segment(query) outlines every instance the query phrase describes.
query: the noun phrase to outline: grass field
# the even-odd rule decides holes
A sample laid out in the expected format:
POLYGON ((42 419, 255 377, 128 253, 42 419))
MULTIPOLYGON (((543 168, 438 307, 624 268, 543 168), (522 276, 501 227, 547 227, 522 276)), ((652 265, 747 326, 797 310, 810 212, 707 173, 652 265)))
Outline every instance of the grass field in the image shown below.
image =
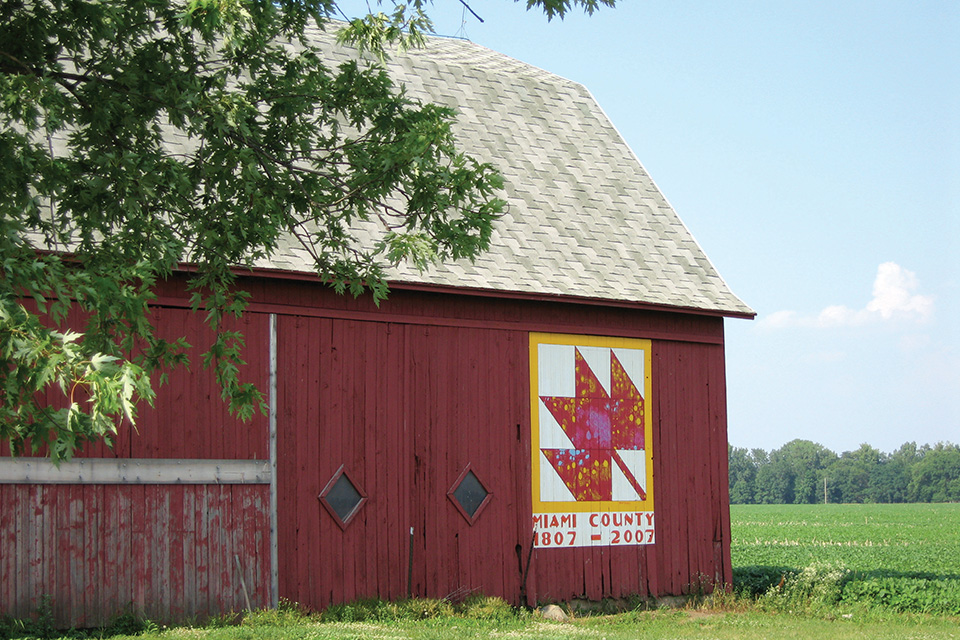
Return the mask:
POLYGON ((735 567, 758 565, 805 567, 815 563, 834 562, 858 572, 880 571, 960 576, 960 504, 884 504, 880 505, 735 505, 731 506, 732 562, 735 567))
POLYGON ((743 591, 774 603, 779 598, 792 607, 798 598, 827 605, 861 603, 897 611, 960 615, 960 504, 908 504, 904 505, 736 505, 731 508, 732 554, 736 586, 743 591))

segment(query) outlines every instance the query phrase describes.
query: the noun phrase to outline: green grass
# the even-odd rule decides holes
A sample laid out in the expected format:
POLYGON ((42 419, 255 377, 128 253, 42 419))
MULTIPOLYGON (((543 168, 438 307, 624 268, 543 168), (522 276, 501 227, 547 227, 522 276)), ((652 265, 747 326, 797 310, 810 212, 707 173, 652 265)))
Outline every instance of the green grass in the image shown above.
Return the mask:
POLYGON ((960 620, 926 616, 880 616, 866 611, 852 614, 847 618, 838 615, 827 618, 799 614, 783 613, 773 614, 743 607, 730 609, 711 608, 631 612, 617 615, 574 618, 566 622, 548 622, 529 615, 498 621, 448 616, 422 620, 343 622, 326 622, 309 619, 280 621, 225 627, 149 630, 138 636, 113 636, 113 640, 319 640, 385 639, 434 640, 454 640, 466 638, 633 640, 638 638, 653 639, 674 639, 755 640, 786 637, 807 639, 840 640, 885 638, 892 640, 921 639, 936 640, 960 637, 960 620))
POLYGON ((737 505, 731 508, 732 534, 732 558, 735 584, 741 591, 760 598, 760 603, 776 608, 849 606, 858 603, 895 611, 960 615, 960 504, 912 504, 908 505, 737 505))
POLYGON ((960 637, 960 619, 917 615, 886 615, 860 608, 852 613, 823 616, 797 613, 769 613, 736 600, 718 605, 675 610, 633 611, 615 615, 577 617, 565 622, 545 621, 529 613, 516 612, 507 618, 471 618, 447 613, 423 620, 403 619, 384 621, 323 621, 321 617, 284 612, 256 612, 237 626, 179 627, 164 629, 153 626, 135 635, 109 635, 114 640, 299 640, 343 640, 366 639, 453 640, 469 638, 632 640, 638 638, 653 639, 674 639, 755 640, 786 637, 819 640, 848 640, 881 638, 895 640, 936 640, 960 637))
POLYGON ((450 618, 424 621, 329 623, 315 623, 297 626, 250 630, 243 627, 205 631, 187 630, 172 630, 156 638, 160 640, 340 640, 359 638, 430 640, 448 640, 470 638, 632 640, 639 638, 728 639, 793 638, 843 640, 856 639, 943 639, 960 637, 957 621, 942 619, 883 619, 863 620, 850 619, 828 620, 787 614, 773 615, 756 612, 733 613, 682 610, 649 612, 577 619, 563 623, 529 620, 507 625, 450 618))
POLYGON ((782 565, 802 568, 818 562, 841 564, 854 571, 867 572, 879 570, 960 576, 960 504, 885 504, 881 505, 735 505, 731 507, 732 559, 733 567, 755 565, 782 565))

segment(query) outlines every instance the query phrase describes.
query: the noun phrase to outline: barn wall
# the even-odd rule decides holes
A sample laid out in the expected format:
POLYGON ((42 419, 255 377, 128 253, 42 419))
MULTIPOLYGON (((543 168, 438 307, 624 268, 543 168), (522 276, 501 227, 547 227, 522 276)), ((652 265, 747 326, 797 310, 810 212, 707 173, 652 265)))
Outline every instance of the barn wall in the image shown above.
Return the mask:
POLYGON ((444 295, 430 292, 395 292, 378 310, 365 299, 329 298, 325 290, 279 282, 261 301, 267 310, 288 312, 280 320, 279 519, 297 526, 280 528, 280 595, 317 608, 358 598, 420 596, 442 598, 477 593, 496 594, 514 602, 690 593, 705 583, 730 581, 729 526, 726 503, 726 425, 722 319, 633 309, 607 309, 545 301, 525 301, 444 295), (655 493, 658 544, 647 546, 532 550, 528 335, 533 330, 609 336, 653 337, 655 493), (343 464, 369 496, 354 521, 342 530, 317 497, 343 464), (468 464, 494 495, 473 525, 466 521, 445 495, 468 464))
POLYGON ((729 513, 726 495, 727 453, 723 349, 721 345, 667 341, 653 341, 653 373, 654 424, 653 439, 656 543, 647 546, 537 549, 533 552, 530 590, 541 601, 564 601, 576 598, 595 600, 639 595, 643 597, 695 593, 716 583, 729 583, 732 579, 729 555, 729 513))
POLYGON ((27 619, 37 610, 43 596, 49 596, 54 622, 59 628, 98 626, 120 612, 138 613, 158 622, 198 618, 246 607, 240 577, 246 585, 251 604, 261 607, 269 605, 269 581, 263 579, 269 556, 269 534, 259 524, 268 517, 269 499, 264 485, 0 485, 0 610, 3 614, 27 619))
MULTIPOLYGON (((212 330, 204 323, 203 314, 195 314, 185 307, 186 301, 181 297, 168 306, 156 307, 151 311, 158 338, 173 340, 183 337, 192 347, 186 352, 190 360, 189 368, 180 368, 168 373, 168 382, 154 385, 156 396, 154 408, 141 402, 136 430, 127 423, 120 425, 112 446, 101 443, 87 443, 75 456, 80 458, 241 459, 268 459, 268 420, 258 412, 249 423, 229 414, 226 404, 220 401, 220 392, 212 371, 202 367, 202 354, 215 339, 212 330)), ((246 363, 241 381, 254 383, 262 390, 266 389, 268 372, 268 314, 251 313, 229 323, 226 328, 243 332, 248 347, 242 352, 246 363)), ((59 387, 47 391, 47 401, 56 406, 63 406, 64 399, 59 387)), ((80 328, 84 326, 84 319, 74 312, 66 320, 66 326, 80 328)), ((9 455, 9 446, 3 441, 0 445, 0 456, 9 455)), ((42 447, 36 456, 46 455, 42 447)), ((155 382, 159 382, 159 375, 154 375, 155 382)))
MULTIPOLYGON (((675 594, 697 590, 699 582, 730 581, 723 328, 722 318, 673 312, 397 289, 378 308, 369 299, 335 295, 326 288, 289 280, 252 278, 244 282, 254 299, 245 318, 247 379, 267 389, 270 313, 277 317, 277 539, 279 596, 316 608, 365 597, 500 595, 513 602, 675 594), (643 546, 532 550, 529 337, 531 331, 644 338, 652 340, 656 544, 643 546), (345 470, 367 499, 343 528, 317 498, 339 470, 345 470), (458 511, 446 494, 468 467, 493 495, 472 524, 458 511)), ((234 554, 241 562, 253 606, 270 604, 270 497, 267 485, 201 486, 0 485, 0 613, 25 615, 44 593, 52 593, 58 622, 71 625, 91 624, 131 606, 159 620, 244 609, 234 554)), ((113 450, 91 445, 82 456, 154 459, 263 460, 269 456, 268 419, 260 415, 246 425, 226 414, 211 376, 195 365, 191 373, 176 373, 158 393, 157 408, 144 411, 137 432, 123 429, 113 450)), ((190 342, 202 346, 211 339, 200 318, 186 312, 181 282, 174 280, 160 289, 158 320, 167 336, 187 335, 190 342)))
MULTIPOLYGON (((120 612, 136 612, 157 621, 193 619, 245 609, 241 570, 252 606, 270 606, 270 501, 268 484, 132 484, 0 484, 0 615, 27 617, 37 610, 43 596, 49 596, 56 624, 63 628, 101 625, 120 612)), ((200 366, 200 352, 213 339, 200 314, 192 314, 182 306, 155 308, 153 314, 161 338, 172 339, 184 336, 191 345, 191 369, 171 372, 169 383, 158 387, 155 407, 142 406, 136 430, 122 424, 112 448, 100 443, 86 445, 77 455, 78 459, 136 460, 141 467, 155 460, 266 460, 268 456, 268 421, 259 414, 247 424, 228 414, 211 373, 200 366)), ((247 342, 245 379, 267 388, 268 315, 250 313, 233 327, 245 332, 247 342)), ((82 326, 82 318, 70 317, 71 326, 82 326)), ((4 442, 0 456, 10 453, 4 442)), ((60 401, 53 390, 51 401, 60 401)))
POLYGON ((654 358, 655 401, 657 406, 654 449, 657 460, 655 471, 659 476, 657 509, 658 539, 663 545, 658 553, 657 578, 659 589, 666 593, 695 593, 701 583, 730 582, 732 575, 729 559, 729 511, 727 497, 727 447, 724 363, 722 346, 669 342, 656 343, 654 358))

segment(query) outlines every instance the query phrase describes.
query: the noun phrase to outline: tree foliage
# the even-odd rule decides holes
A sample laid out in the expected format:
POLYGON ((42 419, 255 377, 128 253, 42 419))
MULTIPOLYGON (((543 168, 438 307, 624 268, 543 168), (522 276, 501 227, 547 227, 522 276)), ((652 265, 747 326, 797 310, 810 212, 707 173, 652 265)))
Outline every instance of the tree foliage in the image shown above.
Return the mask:
POLYGON ((844 452, 839 456, 821 445, 805 440, 794 440, 768 454, 760 449, 729 448, 729 478, 731 504, 760 504, 819 503, 824 501, 824 485, 826 485, 826 501, 834 503, 960 502, 960 445, 940 442, 934 446, 907 443, 891 454, 886 454, 867 444, 862 444, 857 450, 844 452))
MULTIPOLYGON (((452 133, 453 110, 410 100, 379 65, 389 47, 416 45, 431 27, 422 0, 397 0, 391 9, 348 22, 339 37, 374 55, 331 68, 307 35, 313 24, 331 30, 338 6, 331 0, 10 0, 0 3, 0 405, 0 439, 9 441, 15 453, 47 444, 54 460, 67 458, 80 443, 112 434, 123 416, 134 422, 138 401, 152 399, 151 374, 186 362, 186 342, 159 340, 146 314, 157 282, 185 263, 191 263, 192 307, 205 312, 218 337, 202 359, 214 369, 232 410, 248 417, 264 404, 260 391, 239 379, 243 337, 222 327, 225 318, 242 313, 248 296, 237 287, 237 271, 272 255, 292 237, 313 260, 318 274, 339 292, 370 290, 377 301, 386 295, 385 268, 406 259, 421 267, 438 260, 473 258, 488 247, 494 223, 503 210, 498 170, 459 151, 452 133), (66 328, 64 319, 78 310, 85 319, 81 334, 66 328), (48 403, 49 388, 60 389, 61 400, 48 403)), ((553 18, 578 5, 589 12, 613 0, 528 0, 553 18)))

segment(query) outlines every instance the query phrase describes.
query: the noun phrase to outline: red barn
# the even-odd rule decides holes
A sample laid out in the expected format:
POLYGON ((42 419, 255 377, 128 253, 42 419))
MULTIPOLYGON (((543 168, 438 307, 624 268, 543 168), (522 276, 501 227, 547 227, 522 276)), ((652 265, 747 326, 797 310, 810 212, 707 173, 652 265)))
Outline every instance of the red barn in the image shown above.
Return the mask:
MULTIPOLYGON (((292 244, 242 280, 253 301, 241 324, 246 337, 247 378, 269 392, 270 413, 244 425, 229 416, 210 375, 180 371, 158 392, 157 407, 142 416, 138 430, 121 432, 114 448, 90 447, 58 470, 42 459, 0 459, 0 614, 27 616, 49 594, 57 625, 92 626, 123 610, 163 621, 273 605, 282 597, 316 608, 360 598, 500 596, 513 603, 681 594, 730 579, 723 318, 754 316, 727 286, 585 87, 465 41, 431 38, 427 49, 394 56, 389 70, 415 97, 457 107, 459 140, 467 151, 500 167, 506 180, 507 215, 499 222, 491 251, 474 263, 443 264, 424 273, 402 266, 392 271, 391 297, 381 304, 337 295, 310 273, 310 260, 292 244)), ((204 319, 190 312, 180 276, 162 284, 154 314, 162 333, 204 345, 204 319)))

